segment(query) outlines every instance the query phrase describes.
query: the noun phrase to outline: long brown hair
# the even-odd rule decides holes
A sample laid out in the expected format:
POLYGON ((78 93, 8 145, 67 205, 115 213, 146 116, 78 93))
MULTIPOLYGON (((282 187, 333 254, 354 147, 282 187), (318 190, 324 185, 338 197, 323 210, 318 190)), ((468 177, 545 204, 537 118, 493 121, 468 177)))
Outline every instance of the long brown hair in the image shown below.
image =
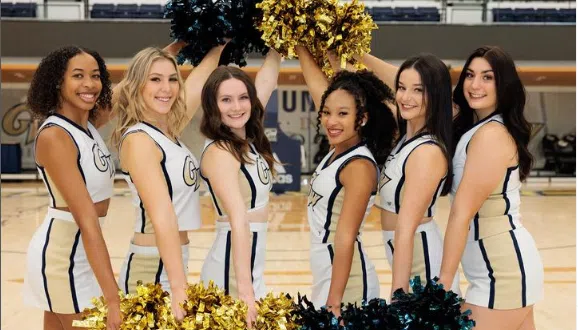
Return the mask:
POLYGON ((524 116, 526 97, 525 89, 517 71, 514 61, 507 52, 496 46, 484 46, 475 50, 467 59, 453 93, 453 100, 459 106, 460 111, 454 122, 454 144, 458 144, 459 138, 474 125, 474 111, 469 105, 464 95, 463 85, 467 73, 467 69, 474 58, 483 58, 489 63, 494 73, 497 96, 497 104, 495 113, 502 114, 505 126, 516 143, 520 170, 520 180, 524 181, 531 171, 533 163, 533 157, 528 148, 531 134, 531 125, 524 116))
POLYGON ((225 66, 221 66, 214 70, 207 80, 203 87, 201 99, 202 107, 204 116, 201 123, 201 133, 210 139, 215 140, 218 145, 228 151, 242 164, 250 163, 252 161, 248 158, 249 144, 251 141, 255 147, 268 164, 271 171, 275 174, 273 165, 275 162, 272 152, 271 145, 264 132, 264 121, 265 109, 258 98, 254 83, 251 79, 245 72, 238 68, 225 66), (241 139, 231 131, 229 127, 224 124, 221 119, 221 113, 218 106, 217 99, 217 93, 222 82, 229 79, 236 79, 242 81, 247 89, 251 104, 251 114, 249 119, 245 125, 246 133, 246 139, 241 139))

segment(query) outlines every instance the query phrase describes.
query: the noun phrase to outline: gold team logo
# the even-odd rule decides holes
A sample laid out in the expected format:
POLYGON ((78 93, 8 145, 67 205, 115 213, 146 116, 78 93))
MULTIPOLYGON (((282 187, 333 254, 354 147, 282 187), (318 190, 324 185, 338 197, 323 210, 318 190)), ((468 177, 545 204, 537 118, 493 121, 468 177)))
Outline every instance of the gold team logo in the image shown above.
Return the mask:
POLYGON ((194 191, 198 190, 200 185, 199 174, 199 169, 196 165, 191 156, 187 156, 185 159, 183 171, 183 177, 184 181, 187 186, 194 186, 194 191))
POLYGON ((257 156, 256 164, 257 166, 258 175, 260 180, 263 185, 268 185, 271 181, 270 169, 269 168, 267 164, 262 158, 261 156, 257 156))
POLYGON ((34 120, 32 115, 25 103, 18 103, 7 110, 2 119, 2 129, 4 133, 10 136, 19 136, 24 133, 26 133, 26 137, 24 143, 25 145, 33 143, 39 127, 39 120, 34 120))
POLYGON ((99 145, 95 143, 92 148, 93 156, 94 163, 97 169, 101 172, 109 172, 111 178, 113 177, 114 173, 114 168, 112 164, 111 163, 111 155, 105 155, 105 154, 99 146, 99 145))
POLYGON ((387 176, 385 172, 385 168, 384 168, 381 174, 379 184, 379 190, 381 190, 384 185, 391 181, 391 178, 387 176))
POLYGON ((307 206, 315 207, 315 206, 323 196, 314 191, 313 186, 314 182, 318 176, 318 172, 314 172, 314 173, 311 178, 309 195, 308 196, 308 204, 307 206))

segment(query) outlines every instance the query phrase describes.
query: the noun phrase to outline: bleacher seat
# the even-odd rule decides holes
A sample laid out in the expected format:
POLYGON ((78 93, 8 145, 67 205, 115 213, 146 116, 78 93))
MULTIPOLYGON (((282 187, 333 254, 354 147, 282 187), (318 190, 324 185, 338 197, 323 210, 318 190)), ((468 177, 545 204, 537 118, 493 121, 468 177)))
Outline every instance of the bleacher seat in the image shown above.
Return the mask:
POLYGON ((20 17, 24 18, 26 17, 33 18, 37 16, 37 4, 35 3, 14 3, 12 9, 12 16, 10 17, 20 17))
POLYGON ((576 10, 574 9, 561 9, 559 10, 561 21, 562 22, 576 22, 576 10))
POLYGON ((415 22, 419 21, 430 22, 440 22, 440 15, 439 10, 435 7, 424 7, 420 8, 406 7, 397 7, 393 8, 385 7, 372 7, 371 14, 374 21, 408 21, 415 22))
POLYGON ((13 15, 13 3, 8 3, 2 2, 1 5, 1 12, 0 16, 3 17, 12 17, 13 15))
POLYGON ((138 17, 142 19, 162 19, 164 15, 164 10, 163 6, 159 5, 142 4, 139 8, 138 13, 138 17))
POLYGON ((493 22, 529 22, 534 23, 543 22, 547 23, 564 22, 576 22, 576 13, 574 9, 537 8, 539 9, 529 8, 518 8, 514 9, 508 8, 495 8, 492 10, 493 16, 493 22))
POLYGON ((115 9, 114 13, 114 17, 117 18, 122 18, 126 19, 133 18, 138 18, 138 5, 136 4, 118 4, 115 9))
POLYGON ((115 5, 113 4, 94 4, 91 10, 91 15, 90 13, 91 18, 114 18, 114 13, 115 5))

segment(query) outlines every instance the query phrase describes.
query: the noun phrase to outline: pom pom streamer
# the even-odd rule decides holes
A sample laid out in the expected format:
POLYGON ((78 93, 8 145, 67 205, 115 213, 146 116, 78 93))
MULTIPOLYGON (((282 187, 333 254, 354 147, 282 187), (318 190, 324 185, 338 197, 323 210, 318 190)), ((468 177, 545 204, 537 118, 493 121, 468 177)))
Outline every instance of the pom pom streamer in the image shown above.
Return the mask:
POLYGON ((255 330, 299 330, 299 325, 295 322, 298 316, 295 312, 296 306, 290 295, 281 293, 277 296, 270 292, 266 297, 259 300, 257 304, 257 312, 258 314, 255 326, 255 330))
POLYGON ((187 43, 176 57, 179 64, 189 61, 192 65, 197 66, 208 52, 214 47, 225 43, 225 38, 231 38, 234 34, 232 23, 228 17, 231 11, 231 2, 222 0, 169 0, 166 5, 165 10, 165 18, 171 18, 171 37, 187 43))
POLYGON ((264 0, 256 6, 263 10, 263 18, 258 27, 266 44, 287 58, 296 58, 295 47, 299 45, 306 46, 326 75, 332 76, 334 72, 327 57, 327 51, 334 51, 339 59, 341 68, 345 68, 347 63, 351 61, 357 69, 362 69, 363 65, 355 61, 355 55, 361 55, 370 51, 371 31, 377 28, 370 15, 366 13, 363 3, 354 0, 350 3, 340 4, 338 0, 264 0))
POLYGON ((192 330, 241 330, 246 329, 246 323, 247 305, 242 301, 233 299, 231 296, 225 295, 224 291, 216 286, 211 280, 208 287, 204 287, 202 283, 189 285, 186 291, 187 295, 187 300, 183 305, 186 315, 181 324, 181 329, 192 330))
POLYGON ((429 280, 425 286, 421 285, 420 277, 417 276, 409 282, 413 293, 406 293, 399 289, 394 292, 393 297, 394 302, 389 306, 389 313, 392 317, 397 319, 398 325, 394 328, 401 329, 435 329, 470 330, 475 326, 475 322, 469 318, 470 310, 462 313, 460 309, 463 300, 457 296, 454 292, 444 290, 442 285, 437 283, 437 277, 433 280, 429 280))
POLYGON ((233 0, 231 3, 231 9, 228 13, 227 17, 231 24, 234 32, 232 40, 228 43, 221 55, 220 65, 226 65, 230 63, 234 63, 242 68, 247 65, 246 59, 249 53, 259 53, 263 56, 268 52, 269 48, 261 38, 261 33, 255 28, 256 24, 262 20, 262 11, 255 5, 260 1, 252 0, 233 0))
MULTIPOLYGON (((137 284, 137 290, 136 294, 130 294, 125 296, 123 292, 119 292, 120 298, 120 309, 123 316, 123 322, 120 329, 124 330, 145 329, 179 329, 171 312, 170 298, 168 292, 163 291, 160 284, 148 284, 144 285, 139 281, 137 284)), ((103 296, 91 299, 95 307, 90 309, 85 309, 83 313, 83 320, 79 321, 73 321, 73 327, 96 329, 106 329, 106 325, 107 307, 103 296)))

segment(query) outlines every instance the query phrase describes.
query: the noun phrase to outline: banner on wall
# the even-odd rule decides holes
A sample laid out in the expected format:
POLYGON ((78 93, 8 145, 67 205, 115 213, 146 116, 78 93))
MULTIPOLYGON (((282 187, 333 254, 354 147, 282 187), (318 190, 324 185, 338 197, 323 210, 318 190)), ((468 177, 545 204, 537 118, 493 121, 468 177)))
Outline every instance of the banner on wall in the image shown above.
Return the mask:
POLYGON ((301 163, 301 145, 299 141, 288 136, 280 127, 278 117, 279 108, 278 103, 279 91, 274 91, 266 107, 265 126, 265 133, 271 144, 273 155, 276 161, 275 168, 276 175, 275 176, 272 191, 280 193, 286 191, 300 191, 301 163))
MULTIPOLYGON (((34 141, 39 125, 39 121, 34 119, 32 113, 28 108, 26 104, 26 98, 27 88, 15 89, 6 89, 2 88, 2 118, 1 125, 2 129, 0 137, 3 144, 19 144, 21 149, 21 168, 25 170, 34 170, 36 167, 34 159, 34 141)), ((2 162, 11 161, 9 159, 2 162)))

